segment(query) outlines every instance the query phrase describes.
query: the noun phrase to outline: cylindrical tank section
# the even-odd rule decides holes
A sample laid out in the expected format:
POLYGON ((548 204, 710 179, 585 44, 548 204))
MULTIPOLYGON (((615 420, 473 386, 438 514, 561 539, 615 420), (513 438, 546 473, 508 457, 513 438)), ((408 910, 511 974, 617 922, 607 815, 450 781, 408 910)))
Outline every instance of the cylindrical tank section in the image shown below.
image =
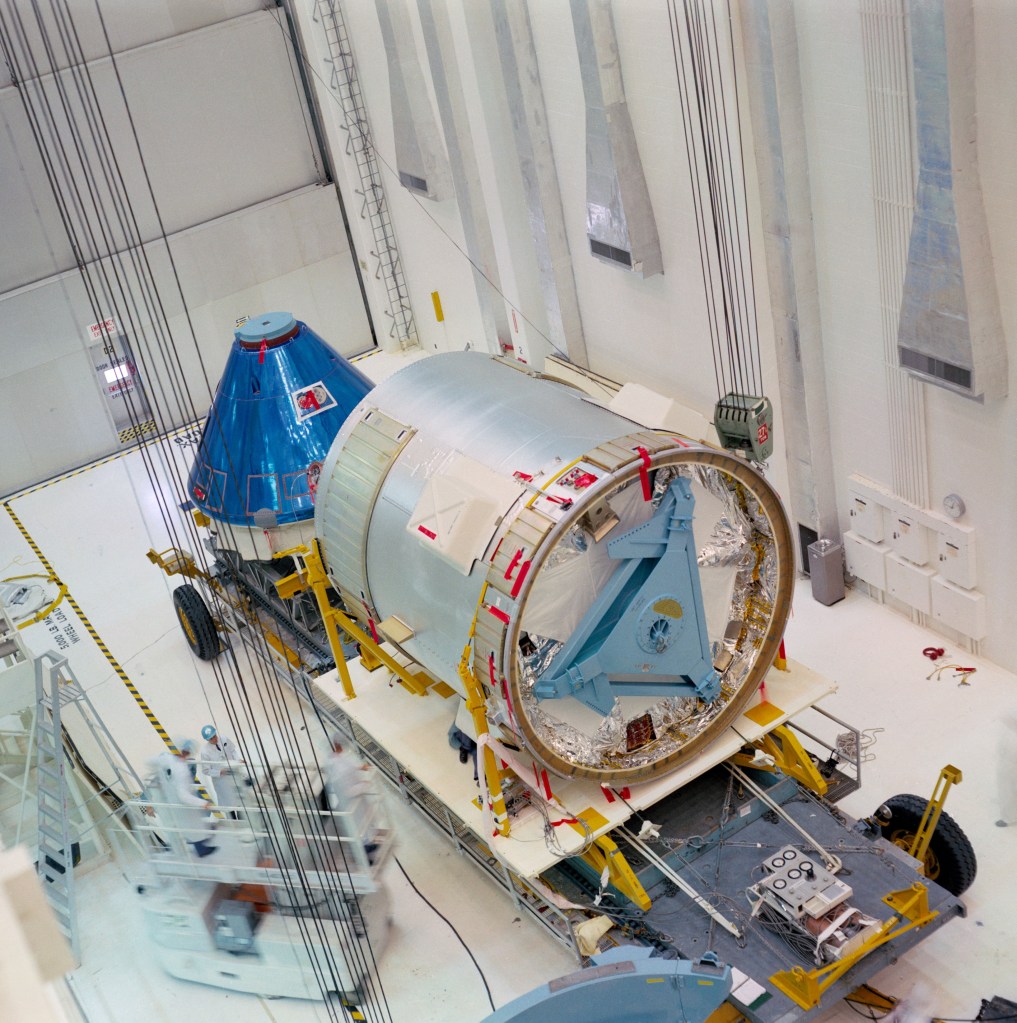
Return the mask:
POLYGON ((732 721, 757 689, 777 652, 789 608, 795 566, 789 528, 779 500, 761 475, 737 457, 619 417, 577 392, 480 353, 462 352, 434 356, 407 366, 369 393, 344 424, 323 466, 314 521, 331 578, 351 614, 460 692, 463 656, 484 688, 492 733, 523 744, 537 760, 558 773, 625 784, 669 771, 696 753, 732 721))

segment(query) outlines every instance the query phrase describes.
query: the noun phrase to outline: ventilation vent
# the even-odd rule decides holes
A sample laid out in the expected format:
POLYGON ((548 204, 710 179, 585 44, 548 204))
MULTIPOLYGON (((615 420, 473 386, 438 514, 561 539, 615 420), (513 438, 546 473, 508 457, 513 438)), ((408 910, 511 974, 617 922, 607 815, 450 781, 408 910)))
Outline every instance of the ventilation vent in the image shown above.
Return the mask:
POLYGON ((426 180, 403 171, 399 171, 399 178, 402 186, 427 196, 428 190, 427 182, 426 180))
POLYGON ((632 265, 632 258, 629 252, 594 239, 590 238, 591 253, 596 256, 624 266, 631 269, 632 265))
POLYGON ((932 378, 938 381, 970 392, 972 388, 972 374, 970 370, 927 355, 901 345, 898 348, 902 367, 932 378))

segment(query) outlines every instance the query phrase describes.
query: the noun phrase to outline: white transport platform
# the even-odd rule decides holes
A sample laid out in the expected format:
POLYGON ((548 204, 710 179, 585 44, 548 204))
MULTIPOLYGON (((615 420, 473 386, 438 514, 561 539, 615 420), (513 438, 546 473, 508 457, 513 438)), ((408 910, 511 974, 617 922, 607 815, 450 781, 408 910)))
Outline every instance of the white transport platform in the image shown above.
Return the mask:
MULTIPOLYGON (((510 871, 521 877, 537 877, 568 855, 579 854, 588 840, 587 835, 567 826, 556 829, 561 851, 550 849, 544 839, 544 817, 533 807, 512 818, 509 837, 486 835, 471 765, 462 765, 446 738, 456 715, 458 696, 445 699, 430 689, 423 697, 409 693, 382 667, 371 674, 356 660, 348 663, 356 695, 352 700, 345 697, 335 670, 315 679, 315 688, 393 758, 480 839, 510 871)), ((787 671, 772 669, 766 680, 766 693, 774 714, 764 727, 744 713, 696 757, 665 777, 630 786, 624 800, 591 780, 549 777, 554 800, 573 817, 589 816, 599 825, 591 829, 593 838, 600 837, 627 821, 635 811, 645 810, 735 754, 741 748, 837 690, 836 684, 802 665, 789 661, 787 671)), ((534 761, 520 753, 518 759, 529 767, 534 761)), ((534 767, 534 788, 542 784, 534 767)))

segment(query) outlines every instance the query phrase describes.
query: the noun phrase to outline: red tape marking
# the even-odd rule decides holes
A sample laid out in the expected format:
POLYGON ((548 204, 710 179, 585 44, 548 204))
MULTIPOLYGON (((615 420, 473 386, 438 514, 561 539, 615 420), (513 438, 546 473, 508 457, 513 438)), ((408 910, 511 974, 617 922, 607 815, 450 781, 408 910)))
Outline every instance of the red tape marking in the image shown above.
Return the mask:
POLYGON ((495 617, 507 625, 510 620, 510 616, 499 608, 492 606, 488 606, 487 610, 495 617))
POLYGON ((628 786, 622 788, 619 794, 622 799, 626 800, 630 798, 630 790, 628 786))
POLYGON ((436 540, 436 532, 432 531, 428 529, 422 525, 419 525, 417 530, 432 540, 436 540))
POLYGON ((497 685, 495 673, 495 668, 494 655, 492 652, 489 656, 488 661, 489 672, 491 688, 495 689, 497 685))
POLYGON ((263 364, 265 359, 265 353, 267 349, 267 339, 262 339, 259 350, 259 356, 258 358, 259 364, 263 364))
MULTIPOLYGON (((511 728, 515 731, 517 730, 514 720, 513 708, 508 686, 507 680, 502 677, 501 682, 502 693, 506 703, 511 728)), ((493 656, 492 654, 491 663, 492 675, 493 673, 493 656)))
POLYGON ((504 574, 504 579, 510 579, 514 570, 519 563, 523 555, 523 549, 519 548, 512 558, 504 574))
POLYGON ((649 469, 651 462, 650 456, 647 450, 643 447, 638 447, 636 450, 642 460, 643 464, 639 471, 644 501, 650 501, 652 497, 652 489, 649 478, 649 469))
POLYGON ((541 781, 545 795, 549 801, 552 797, 552 793, 547 772, 546 770, 541 770, 541 781))
POLYGON ((557 827, 563 825, 569 825, 578 823, 578 818, 567 818, 554 821, 550 822, 552 827, 557 827))
POLYGON ((362 602, 369 627, 373 639, 376 644, 380 644, 380 640, 371 614, 365 599, 362 598, 362 602))
POLYGON ((527 560, 521 567, 520 571, 515 581, 510 594, 513 598, 517 597, 530 568, 531 561, 527 560))
POLYGON ((608 803, 613 803, 615 800, 615 796, 605 782, 601 784, 602 791, 608 803))

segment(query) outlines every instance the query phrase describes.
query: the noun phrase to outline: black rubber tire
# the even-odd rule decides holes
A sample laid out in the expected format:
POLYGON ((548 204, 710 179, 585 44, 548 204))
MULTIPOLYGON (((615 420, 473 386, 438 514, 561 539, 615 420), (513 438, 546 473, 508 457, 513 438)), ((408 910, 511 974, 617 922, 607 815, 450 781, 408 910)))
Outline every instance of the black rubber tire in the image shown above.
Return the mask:
MULTIPOLYGON (((959 896, 968 889, 975 879, 977 867, 976 857, 971 843, 958 824, 944 810, 941 814, 931 839, 924 864, 926 877, 954 895, 959 896)), ((891 814, 889 823, 881 827, 883 837, 904 849, 909 849, 926 810, 928 800, 913 794, 899 794, 888 799, 885 804, 891 814)))
POLYGON ((203 660, 210 661, 220 652, 220 643, 213 618, 205 602, 197 590, 189 584, 185 584, 173 590, 173 601, 182 630, 189 645, 196 656, 203 660))

